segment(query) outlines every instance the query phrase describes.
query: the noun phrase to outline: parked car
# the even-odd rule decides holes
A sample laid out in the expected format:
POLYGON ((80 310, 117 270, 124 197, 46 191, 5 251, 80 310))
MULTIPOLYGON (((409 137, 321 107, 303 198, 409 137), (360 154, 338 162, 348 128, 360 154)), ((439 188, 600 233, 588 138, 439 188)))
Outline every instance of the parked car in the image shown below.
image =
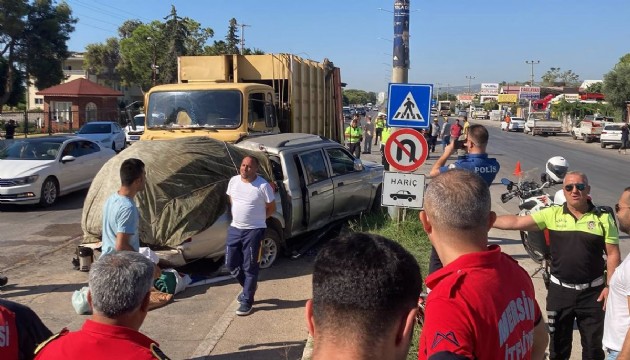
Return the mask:
POLYGON ((126 146, 126 135, 118 123, 107 121, 97 121, 93 122, 89 122, 82 126, 76 134, 81 137, 98 143, 103 147, 108 147, 117 152, 123 150, 126 146))
POLYGON ((587 143, 595 141, 599 141, 602 130, 604 125, 614 119, 608 117, 589 115, 587 115, 571 129, 571 134, 574 140, 582 140, 587 143))
POLYGON ((604 125, 604 126, 600 136, 600 144, 601 148, 605 148, 608 145, 617 146, 621 146, 621 129, 624 124, 622 123, 608 123, 604 125))
POLYGON ((139 140, 144 131, 145 115, 143 114, 138 114, 133 117, 133 123, 134 124, 130 123, 124 128, 127 146, 139 140))
POLYGON ((0 150, 0 203, 29 204, 39 204, 43 206, 49 206, 55 203, 58 197, 71 192, 89 187, 93 179, 104 163, 116 154, 113 150, 101 146, 93 141, 73 136, 54 136, 37 138, 17 139, 5 149, 0 150))
POLYGON ((504 120, 501 123, 501 130, 506 131, 518 131, 523 132, 525 127, 525 119, 521 117, 511 117, 509 123, 504 120))
POLYGON ((344 121, 348 121, 352 119, 353 113, 349 107, 343 107, 342 113, 344 121))

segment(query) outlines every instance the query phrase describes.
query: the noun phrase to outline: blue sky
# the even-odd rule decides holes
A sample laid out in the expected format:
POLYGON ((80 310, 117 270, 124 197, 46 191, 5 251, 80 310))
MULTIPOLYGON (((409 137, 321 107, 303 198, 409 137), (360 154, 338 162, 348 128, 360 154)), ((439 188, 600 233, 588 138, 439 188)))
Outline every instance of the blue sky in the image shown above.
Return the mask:
MULTIPOLYGON (((516 1, 512 0, 437 0, 425 1, 411 0, 409 83, 439 83, 463 86, 468 84, 467 76, 475 76, 471 83, 529 80, 531 68, 525 60, 539 60, 540 64, 533 66, 536 79, 551 67, 575 71, 582 80, 602 78, 624 54, 630 52, 630 27, 626 18, 630 12, 630 1, 626 0, 543 0, 516 1)), ((171 4, 175 5, 180 16, 187 16, 214 30, 216 40, 224 39, 230 17, 250 26, 245 28, 245 46, 259 48, 266 52, 288 52, 319 61, 328 58, 341 68, 342 79, 350 88, 384 92, 391 77, 391 64, 393 21, 393 0, 229 0, 67 0, 79 21, 69 43, 70 51, 83 51, 86 45, 117 35, 117 28, 124 20, 136 18, 144 22, 162 18, 170 13, 171 4)))

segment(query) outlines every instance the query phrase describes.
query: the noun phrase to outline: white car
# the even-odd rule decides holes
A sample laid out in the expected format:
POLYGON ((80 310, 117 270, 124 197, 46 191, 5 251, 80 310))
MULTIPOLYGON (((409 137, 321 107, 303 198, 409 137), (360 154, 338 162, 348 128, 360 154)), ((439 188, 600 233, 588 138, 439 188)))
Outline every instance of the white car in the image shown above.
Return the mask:
POLYGON ((110 148, 116 152, 123 150, 126 146, 126 137, 125 133, 118 123, 107 121, 98 121, 96 122, 89 122, 82 126, 76 134, 81 137, 98 143, 103 147, 110 148))
POLYGON ((138 114, 133 117, 133 126, 130 122, 124 129, 126 138, 126 142, 128 145, 133 143, 139 140, 144 131, 145 115, 143 114, 138 114), (135 125, 135 130, 134 128, 135 125))
POLYGON ((601 148, 605 148, 608 145, 617 146, 621 146, 621 129, 624 124, 620 123, 607 123, 602 130, 600 137, 600 144, 601 148))
POLYGON ((39 204, 43 206, 49 206, 55 203, 59 196, 78 190, 89 187, 93 179, 102 166, 106 162, 116 154, 112 149, 102 147, 93 141, 73 136, 54 136, 48 137, 31 138, 14 140, 10 145, 0 151, 0 203, 29 204, 39 204))
POLYGON ((524 118, 520 117, 511 117, 511 119, 509 123, 508 123, 504 121, 501 122, 501 130, 506 131, 519 131, 523 132, 525 128, 525 122, 524 118))

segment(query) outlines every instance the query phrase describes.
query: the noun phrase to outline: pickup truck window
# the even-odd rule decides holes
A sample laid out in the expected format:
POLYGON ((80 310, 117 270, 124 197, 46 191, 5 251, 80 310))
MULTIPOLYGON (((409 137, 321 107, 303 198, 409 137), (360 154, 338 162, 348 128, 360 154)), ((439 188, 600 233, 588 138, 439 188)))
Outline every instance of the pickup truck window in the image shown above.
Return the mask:
POLYGON ((321 181, 325 180, 329 178, 322 152, 318 150, 310 152, 299 155, 304 167, 305 175, 306 180, 308 185, 321 181))
POLYGON ((333 176, 338 176, 348 174, 354 172, 354 160, 351 155, 340 148, 332 148, 326 150, 330 160, 333 173, 333 176))

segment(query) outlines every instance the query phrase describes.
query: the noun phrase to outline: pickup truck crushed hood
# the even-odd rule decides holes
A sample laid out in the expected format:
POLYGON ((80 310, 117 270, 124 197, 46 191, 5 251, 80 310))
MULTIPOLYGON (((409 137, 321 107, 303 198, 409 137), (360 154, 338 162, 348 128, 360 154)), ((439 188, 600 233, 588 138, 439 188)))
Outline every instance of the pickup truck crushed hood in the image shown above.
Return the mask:
POLYGON ((83 243, 99 242, 102 234, 102 208, 108 197, 120 188, 119 168, 123 161, 128 158, 139 158, 145 163, 147 175, 147 183, 144 191, 137 194, 135 199, 140 215, 139 229, 141 242, 151 245, 175 247, 187 239, 210 227, 226 210, 228 203, 225 193, 230 178, 237 174, 243 157, 250 155, 256 156, 261 163, 260 172, 265 179, 271 179, 271 168, 268 158, 260 152, 253 152, 216 140, 203 137, 187 137, 178 139, 165 141, 140 141, 111 159, 103 166, 94 179, 85 199, 81 223, 84 235, 83 243))

